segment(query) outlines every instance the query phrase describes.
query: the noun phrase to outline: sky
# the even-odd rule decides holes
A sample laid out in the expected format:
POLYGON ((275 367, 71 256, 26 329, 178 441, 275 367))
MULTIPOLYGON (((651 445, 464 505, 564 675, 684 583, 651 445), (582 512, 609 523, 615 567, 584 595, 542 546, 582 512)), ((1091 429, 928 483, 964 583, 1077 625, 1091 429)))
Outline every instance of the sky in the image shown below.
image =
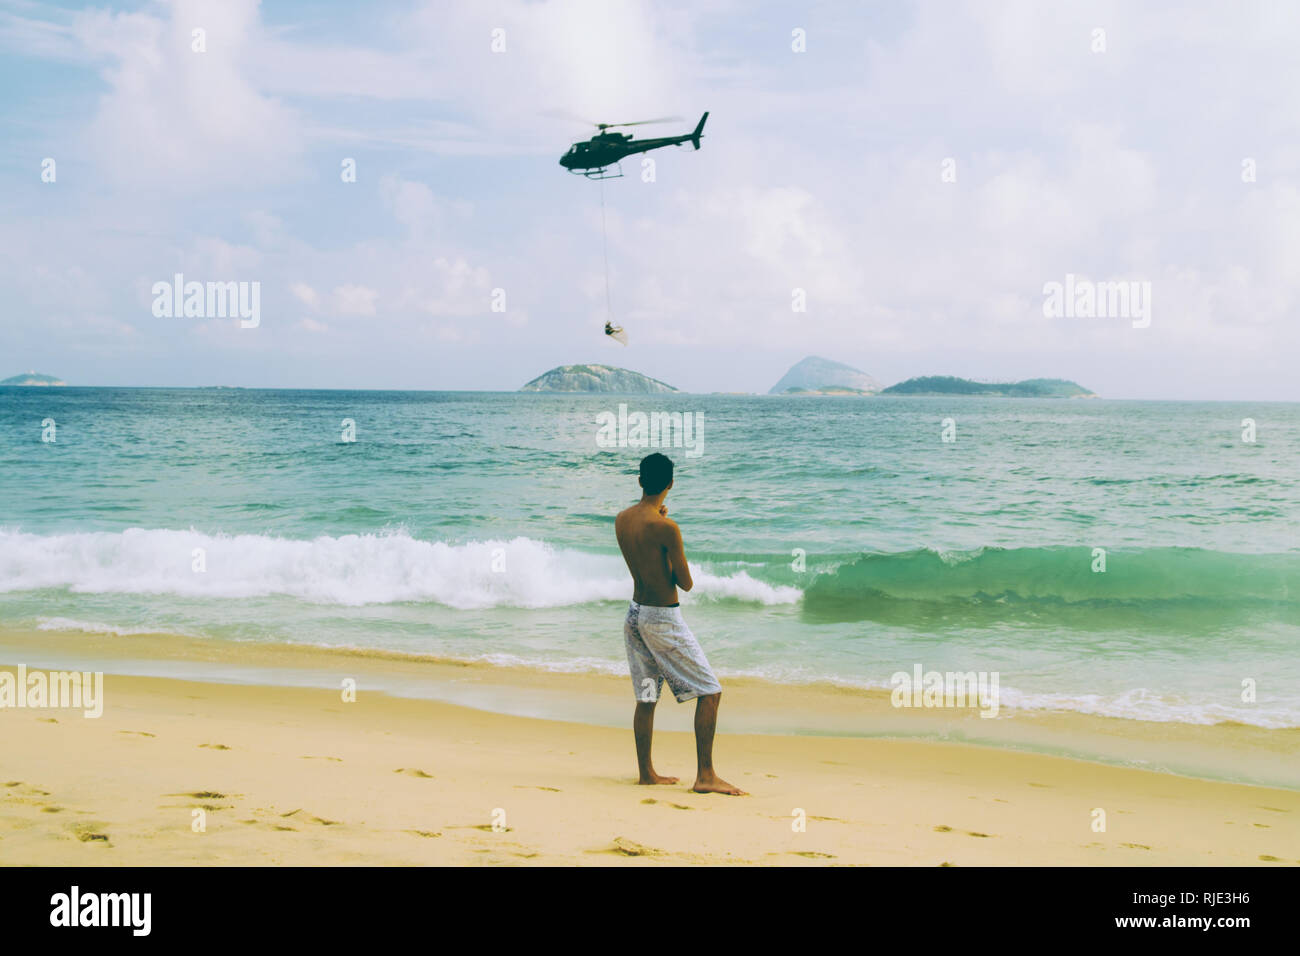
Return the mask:
POLYGON ((949 374, 991 381, 1061 376, 1111 398, 1300 401, 1300 3, 999 0, 861 3, 603 0, 304 2, 286 0, 151 0, 93 5, 0 0, 0 378, 32 369, 85 385, 512 390, 555 365, 595 362, 631 368, 690 391, 765 391, 807 354, 847 362, 887 384, 918 375, 949 374), (624 178, 595 183, 561 169, 557 158, 597 122, 682 117, 632 131, 641 137, 685 133, 709 110, 702 150, 672 147, 623 161, 624 178), (236 318, 155 315, 153 286, 181 273, 186 281, 259 283, 260 324, 248 329, 236 318), (1149 325, 1129 315, 1045 315, 1045 288, 1066 278, 1149 290, 1149 325), (609 303, 631 346, 607 342, 603 235, 608 237, 609 303))

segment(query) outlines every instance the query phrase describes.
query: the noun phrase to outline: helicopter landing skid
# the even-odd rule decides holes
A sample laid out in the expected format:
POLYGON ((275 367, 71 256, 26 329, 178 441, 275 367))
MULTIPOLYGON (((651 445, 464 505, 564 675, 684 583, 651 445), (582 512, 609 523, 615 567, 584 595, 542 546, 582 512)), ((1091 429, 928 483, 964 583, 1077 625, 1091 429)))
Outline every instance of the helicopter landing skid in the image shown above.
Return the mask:
POLYGON ((622 178, 623 174, 619 163, 615 163, 612 167, 602 167, 598 169, 582 171, 576 170, 569 171, 580 175, 592 180, 601 180, 617 178, 622 178), (611 168, 617 170, 617 172, 610 173, 611 168))

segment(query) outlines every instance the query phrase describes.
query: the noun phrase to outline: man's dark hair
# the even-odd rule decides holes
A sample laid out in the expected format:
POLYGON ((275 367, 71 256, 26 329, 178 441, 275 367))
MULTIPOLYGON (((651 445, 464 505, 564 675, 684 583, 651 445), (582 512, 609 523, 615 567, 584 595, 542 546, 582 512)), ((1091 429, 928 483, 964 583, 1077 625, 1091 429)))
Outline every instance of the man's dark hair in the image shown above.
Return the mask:
POLYGON ((660 453, 653 453, 643 458, 640 464, 639 478, 641 486, 646 494, 653 495, 659 494, 673 482, 673 462, 666 456, 660 453))

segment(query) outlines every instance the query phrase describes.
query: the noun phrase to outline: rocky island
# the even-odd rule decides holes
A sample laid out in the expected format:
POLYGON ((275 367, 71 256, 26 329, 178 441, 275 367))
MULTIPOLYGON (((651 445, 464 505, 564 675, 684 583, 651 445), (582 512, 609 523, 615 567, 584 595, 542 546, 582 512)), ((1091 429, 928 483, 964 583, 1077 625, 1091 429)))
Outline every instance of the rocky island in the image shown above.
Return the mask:
POLYGON ((880 384, 868 374, 845 364, 810 355, 794 365, 768 392, 773 395, 871 395, 880 391, 880 384))
POLYGON ((65 386, 66 382, 53 376, 29 371, 28 373, 13 376, 0 381, 0 386, 65 386))
POLYGON ((521 392, 607 393, 634 394, 651 394, 676 393, 680 390, 663 382, 630 370, 595 364, 558 366, 520 387, 521 392))

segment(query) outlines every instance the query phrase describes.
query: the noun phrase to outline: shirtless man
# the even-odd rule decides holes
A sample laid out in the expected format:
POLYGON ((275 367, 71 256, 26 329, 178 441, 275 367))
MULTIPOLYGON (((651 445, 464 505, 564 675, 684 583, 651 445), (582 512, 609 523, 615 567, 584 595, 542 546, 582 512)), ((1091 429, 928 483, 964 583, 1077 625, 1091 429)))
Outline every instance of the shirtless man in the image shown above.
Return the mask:
POLYGON ((744 796, 744 792, 718 777, 712 767, 712 751, 721 687, 696 640, 682 618, 676 588, 691 591, 693 584, 679 528, 668 516, 664 500, 673 483, 673 462, 656 452, 641 460, 639 482, 644 492, 640 502, 618 514, 615 524, 616 537, 634 582, 634 592, 624 625, 625 644, 637 702, 633 723, 641 785, 678 783, 678 778, 657 775, 652 766, 651 751, 654 712, 665 678, 679 703, 696 697, 695 728, 698 769, 693 791, 744 796))

